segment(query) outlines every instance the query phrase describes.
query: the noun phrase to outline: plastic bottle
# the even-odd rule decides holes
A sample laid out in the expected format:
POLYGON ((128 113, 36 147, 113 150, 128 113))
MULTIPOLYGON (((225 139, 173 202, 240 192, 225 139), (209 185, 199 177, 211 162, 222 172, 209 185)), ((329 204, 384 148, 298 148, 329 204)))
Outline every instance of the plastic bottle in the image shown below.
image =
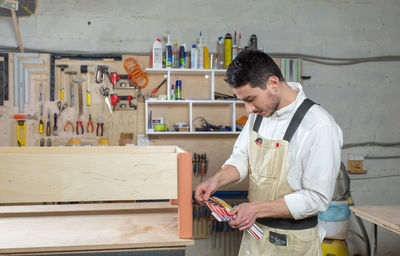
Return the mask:
POLYGON ((203 69, 204 67, 204 56, 203 49, 202 36, 202 32, 200 32, 199 42, 198 47, 198 67, 199 69, 203 69))
POLYGON ((166 66, 167 68, 171 68, 172 66, 172 47, 170 39, 170 35, 168 33, 168 40, 166 46, 166 66))
POLYGON ((155 68, 162 68, 162 48, 161 39, 158 38, 154 41, 152 51, 152 67, 155 68))
POLYGON ((225 37, 224 44, 224 50, 225 48, 224 55, 225 53, 224 60, 224 67, 225 69, 229 66, 232 61, 232 38, 230 34, 228 32, 225 37))
POLYGON ((217 50, 217 54, 216 61, 217 59, 217 64, 216 68, 221 69, 225 68, 224 67, 224 39, 222 36, 218 38, 217 50))
POLYGON ((210 61, 208 48, 206 44, 207 44, 207 41, 205 41, 205 44, 203 46, 203 51, 204 67, 202 68, 206 69, 210 69, 210 61))
POLYGON ((191 68, 194 69, 198 69, 198 50, 195 43, 194 45, 193 43, 191 50, 191 68))
POLYGON ((179 56, 179 50, 178 43, 179 42, 175 41, 173 46, 172 49, 172 67, 175 68, 179 68, 180 57, 179 56))

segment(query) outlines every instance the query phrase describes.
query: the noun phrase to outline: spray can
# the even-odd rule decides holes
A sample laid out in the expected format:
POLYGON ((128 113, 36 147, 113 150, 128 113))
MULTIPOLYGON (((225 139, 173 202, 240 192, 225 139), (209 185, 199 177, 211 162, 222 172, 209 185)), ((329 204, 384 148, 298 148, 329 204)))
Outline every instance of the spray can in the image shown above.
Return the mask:
POLYGON ((170 95, 170 100, 175 100, 175 93, 174 86, 175 85, 171 84, 170 95))
POLYGON ((166 46, 166 66, 167 68, 171 68, 172 66, 172 45, 170 40, 170 36, 168 33, 168 40, 166 46))
POLYGON ((258 49, 257 44, 257 37, 254 33, 253 35, 251 35, 249 44, 249 48, 253 50, 257 50, 258 49))
POLYGON ((191 68, 194 69, 198 69, 198 50, 195 43, 194 45, 193 43, 191 51, 191 68))
POLYGON ((175 99, 180 100, 182 100, 182 84, 181 80, 176 80, 175 87, 175 99))
POLYGON ((224 40, 222 36, 218 38, 217 51, 216 61, 217 63, 216 68, 219 69, 223 69, 224 67, 224 40))
POLYGON ((179 68, 185 68, 185 64, 186 60, 185 55, 185 46, 183 45, 181 45, 179 51, 179 68))
POLYGON ((234 60, 239 53, 239 46, 238 48, 236 37, 237 39, 237 34, 235 30, 233 41, 232 52, 232 60, 234 60))
POLYGON ((224 59, 224 67, 225 69, 231 64, 232 60, 232 37, 228 32, 225 37, 225 41, 224 54, 225 54, 224 59))

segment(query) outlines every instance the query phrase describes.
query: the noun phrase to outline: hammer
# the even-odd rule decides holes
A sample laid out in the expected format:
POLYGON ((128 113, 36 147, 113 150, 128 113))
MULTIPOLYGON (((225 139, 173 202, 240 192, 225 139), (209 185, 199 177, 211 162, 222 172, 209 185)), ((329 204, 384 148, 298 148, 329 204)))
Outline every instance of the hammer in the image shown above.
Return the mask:
POLYGON ((83 93, 82 84, 85 80, 86 79, 79 78, 77 79, 72 80, 76 83, 78 83, 78 91, 79 107, 79 114, 80 116, 83 115, 83 95, 82 95, 83 93))
POLYGON ((56 67, 60 68, 61 79, 60 88, 60 100, 64 100, 64 69, 68 67, 68 65, 56 65, 56 67))

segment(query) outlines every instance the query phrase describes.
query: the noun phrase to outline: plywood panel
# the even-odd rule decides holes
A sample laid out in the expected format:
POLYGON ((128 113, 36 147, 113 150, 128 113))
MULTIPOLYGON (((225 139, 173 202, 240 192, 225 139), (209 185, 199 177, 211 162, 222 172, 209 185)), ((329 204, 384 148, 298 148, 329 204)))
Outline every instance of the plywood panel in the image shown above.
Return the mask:
POLYGON ((147 211, 127 213, 105 214, 96 214, 61 216, 53 215, 30 217, 14 217, 0 218, 0 227, 2 231, 0 234, 0 253, 19 252, 93 250, 156 247, 160 247, 183 246, 193 244, 193 240, 189 239, 179 239, 178 234, 178 220, 176 209, 162 212, 147 211))
POLYGON ((400 205, 383 205, 379 206, 351 206, 350 208, 354 213, 356 215, 364 219, 380 226, 398 234, 400 234, 400 205))
POLYGON ((82 201, 164 199, 177 198, 177 157, 175 153, 150 154, 113 153, 86 153, 77 154, 42 154, 38 153, 24 154, 13 153, 5 154, 0 154, 0 161, 2 165, 0 169, 0 202, 4 203, 82 201))

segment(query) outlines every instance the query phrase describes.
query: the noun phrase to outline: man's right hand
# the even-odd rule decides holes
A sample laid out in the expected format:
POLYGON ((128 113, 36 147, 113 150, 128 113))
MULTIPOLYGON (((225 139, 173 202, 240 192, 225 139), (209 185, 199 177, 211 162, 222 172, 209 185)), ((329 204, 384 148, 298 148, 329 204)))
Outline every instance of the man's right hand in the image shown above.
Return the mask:
POLYGON ((197 186, 195 192, 195 199, 199 202, 203 203, 209 200, 211 194, 213 194, 218 188, 218 180, 216 176, 215 175, 210 178, 206 180, 198 185, 197 186))
POLYGON ((210 196, 220 188, 230 183, 238 181, 240 177, 239 173, 235 167, 231 165, 226 165, 215 174, 215 175, 201 183, 196 187, 195 194, 195 199, 199 202, 204 203, 209 200, 210 196))

